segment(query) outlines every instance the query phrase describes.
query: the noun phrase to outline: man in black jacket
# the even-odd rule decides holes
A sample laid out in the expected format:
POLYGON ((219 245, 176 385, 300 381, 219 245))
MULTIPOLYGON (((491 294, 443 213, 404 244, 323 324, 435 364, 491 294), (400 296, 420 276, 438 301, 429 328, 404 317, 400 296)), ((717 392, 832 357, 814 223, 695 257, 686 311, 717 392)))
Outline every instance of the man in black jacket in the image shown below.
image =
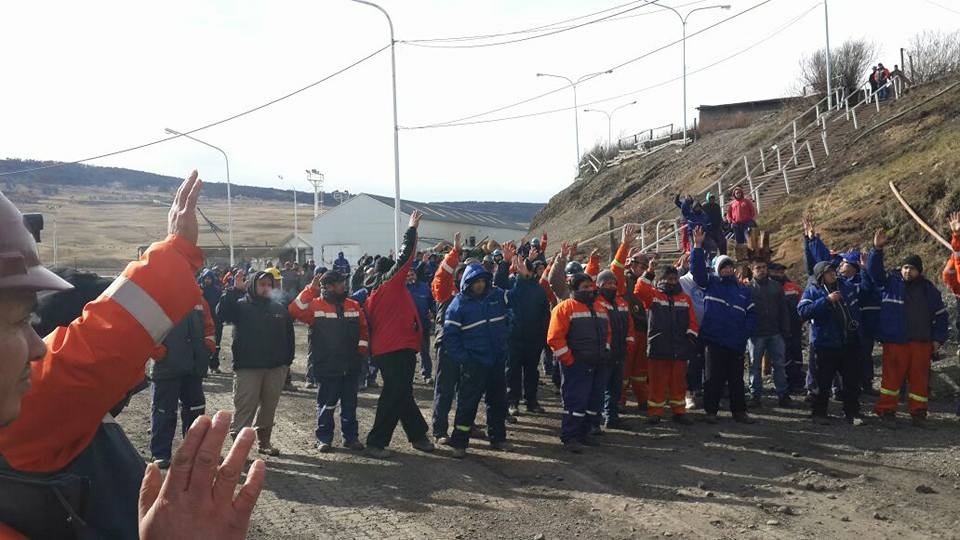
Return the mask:
POLYGON ((276 457, 281 452, 270 444, 275 413, 289 367, 294 357, 294 333, 292 321, 285 306, 273 299, 275 283, 272 275, 267 272, 257 272, 249 283, 242 273, 236 277, 234 287, 226 291, 216 310, 221 319, 234 325, 232 352, 234 374, 234 399, 235 415, 229 432, 235 436, 244 427, 252 425, 255 429, 260 453, 276 457))
POLYGON ((724 232, 723 210, 721 206, 716 200, 712 192, 706 193, 706 201, 701 208, 707 215, 710 221, 706 231, 709 238, 715 243, 720 254, 726 254, 727 241, 724 232))

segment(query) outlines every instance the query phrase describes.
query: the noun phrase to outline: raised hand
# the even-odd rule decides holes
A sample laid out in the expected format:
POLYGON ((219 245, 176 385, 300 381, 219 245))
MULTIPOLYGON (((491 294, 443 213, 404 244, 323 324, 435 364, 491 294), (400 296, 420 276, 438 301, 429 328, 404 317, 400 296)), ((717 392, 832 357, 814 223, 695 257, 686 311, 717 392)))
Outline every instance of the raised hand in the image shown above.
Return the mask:
POLYGON ((248 285, 246 273, 240 270, 234 278, 234 288, 241 290, 246 290, 248 285))
POLYGON ((881 228, 876 231, 874 237, 873 243, 875 248, 879 250, 884 248, 888 241, 887 233, 881 228))
POLYGON ((141 487, 139 505, 139 530, 141 539, 194 538, 245 539, 251 515, 264 483, 265 463, 258 459, 250 466, 246 481, 235 495, 243 467, 255 439, 254 430, 245 427, 238 435, 226 459, 220 464, 221 449, 228 431, 231 415, 222 411, 217 413, 212 421, 206 416, 199 417, 189 429, 173 460, 165 480, 155 464, 148 465, 141 487))
POLYGON ((951 231, 955 234, 960 234, 960 212, 954 212, 949 215, 948 221, 951 231))
POLYGON ((513 261, 513 260, 517 253, 517 248, 515 244, 511 241, 506 243, 502 245, 502 249, 504 260, 513 261))
POLYGON ((560 254, 561 256, 569 258, 569 246, 566 242, 562 242, 561 245, 560 254))
POLYGON ((311 287, 315 290, 313 291, 317 291, 321 289, 321 280, 323 276, 322 274, 319 274, 315 276, 311 282, 311 287))
POLYGON ((705 236, 705 232, 701 226, 697 226, 693 231, 693 235, 694 245, 699 248, 702 248, 703 243, 705 236))
POLYGON ((636 224, 629 223, 624 225, 622 229, 621 240, 621 244, 629 246, 632 245, 636 235, 637 228, 636 224))
POLYGON ((519 275, 523 278, 529 278, 532 274, 527 265, 527 258, 518 255, 514 255, 512 259, 514 267, 519 275))
POLYGON ((595 248, 591 251, 590 255, 590 259, 592 259, 595 257, 599 257, 600 253, 600 252, 599 248, 595 248))
POLYGON ((569 255, 569 259, 572 259, 571 260, 576 256, 577 252, 577 246, 578 246, 577 242, 574 242, 569 245, 570 254, 569 255))
POLYGON ((531 246, 529 253, 529 259, 532 260, 539 258, 540 252, 538 248, 531 246))
POLYGON ((409 223, 409 227, 417 228, 424 214, 418 210, 414 210, 410 216, 409 223))
POLYGON ((196 212, 197 202, 203 182, 198 177, 198 172, 194 169, 187 179, 182 182, 177 191, 168 214, 168 233, 180 237, 194 245, 198 243, 198 224, 196 212))
POLYGON ((456 232, 454 236, 454 241, 453 248, 458 254, 461 250, 461 234, 460 232, 456 232))

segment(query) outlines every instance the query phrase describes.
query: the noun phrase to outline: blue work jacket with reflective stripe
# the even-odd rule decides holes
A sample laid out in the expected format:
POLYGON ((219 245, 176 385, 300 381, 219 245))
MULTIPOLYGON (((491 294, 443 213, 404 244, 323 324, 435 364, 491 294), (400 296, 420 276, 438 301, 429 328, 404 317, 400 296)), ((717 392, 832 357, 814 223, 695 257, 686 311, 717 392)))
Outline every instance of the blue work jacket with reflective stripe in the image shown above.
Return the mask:
MULTIPOLYGON (((802 319, 811 321, 810 342, 816 348, 840 349, 844 347, 847 329, 842 328, 834 309, 838 309, 827 299, 828 293, 822 285, 812 281, 806 288, 796 310, 802 319)), ((848 280, 838 279, 837 284, 850 317, 859 326, 862 322, 859 304, 859 288, 851 284, 848 280)))
POLYGON ((700 323, 699 336, 701 340, 738 351, 744 350, 756 324, 756 316, 752 300, 752 291, 749 287, 741 285, 735 276, 726 279, 707 274, 702 248, 696 248, 691 251, 690 265, 692 277, 697 287, 701 289, 704 299, 703 317, 700 323))
POLYGON ((505 364, 509 332, 508 307, 508 293, 502 289, 492 286, 492 274, 483 271, 481 265, 470 265, 465 272, 462 281, 461 292, 454 297, 447 308, 443 329, 442 350, 456 361, 461 363, 472 362, 487 365, 505 364), (486 279, 488 284, 487 289, 479 298, 468 293, 471 284, 478 279, 486 279))
MULTIPOLYGON (((879 322, 876 336, 878 341, 885 343, 906 343, 905 283, 899 271, 886 272, 884 268, 883 250, 871 250, 868 258, 867 267, 871 280, 881 288, 881 306, 879 322)), ((932 340, 942 344, 947 340, 949 319, 940 291, 928 280, 924 279, 928 305, 932 322, 932 340)))

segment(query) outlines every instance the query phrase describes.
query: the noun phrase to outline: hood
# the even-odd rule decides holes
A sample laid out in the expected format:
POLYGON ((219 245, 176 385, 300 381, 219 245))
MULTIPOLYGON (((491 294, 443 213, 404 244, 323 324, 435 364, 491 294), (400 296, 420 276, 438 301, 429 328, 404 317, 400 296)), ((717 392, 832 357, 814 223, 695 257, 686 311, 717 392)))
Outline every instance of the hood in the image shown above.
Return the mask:
POLYGON ((836 270, 833 264, 827 261, 822 261, 817 263, 814 267, 813 272, 813 277, 818 284, 822 284, 824 275, 827 271, 832 270, 836 270))
POLYGON ((486 278, 488 282, 488 285, 491 285, 493 280, 493 274, 490 272, 484 269, 482 265, 475 263, 467 266, 461 279, 460 289, 462 293, 466 293, 472 283, 478 279, 486 278))
POLYGON ((270 298, 259 296, 256 291, 256 283, 265 276, 269 277, 273 280, 275 288, 277 285, 277 281, 270 272, 264 271, 257 271, 248 282, 247 287, 247 293, 250 298, 255 301, 268 301, 270 298))
POLYGON ((732 258, 726 255, 719 255, 713 259, 713 269, 716 276, 720 277, 720 270, 721 266, 727 263, 734 264, 734 262, 732 258))
POLYGON ((218 285, 219 281, 214 271, 210 269, 205 269, 201 273, 198 279, 198 284, 203 288, 203 282, 205 278, 210 277, 212 280, 213 285, 218 285))

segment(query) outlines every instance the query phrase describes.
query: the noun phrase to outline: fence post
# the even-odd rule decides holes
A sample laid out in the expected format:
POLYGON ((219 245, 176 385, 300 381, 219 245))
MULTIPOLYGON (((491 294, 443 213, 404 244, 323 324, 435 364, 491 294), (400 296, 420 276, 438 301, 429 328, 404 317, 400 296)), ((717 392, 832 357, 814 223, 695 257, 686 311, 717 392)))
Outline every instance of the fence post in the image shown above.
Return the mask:
POLYGON ((789 196, 790 192, 790 186, 788 176, 786 169, 783 169, 782 171, 786 192, 789 196))
POLYGON ((721 207, 725 207, 725 200, 723 188, 722 183, 720 179, 717 180, 718 193, 719 203, 721 207))
POLYGON ((875 104, 876 110, 879 114, 880 111, 879 98, 875 97, 873 100, 875 104))
POLYGON ((608 216, 608 226, 610 231, 609 236, 611 259, 612 259, 617 250, 617 243, 614 232, 615 226, 614 220, 613 216, 608 216))
POLYGON ((759 195, 759 194, 760 193, 755 191, 751 193, 756 204, 756 208, 758 215, 761 211, 761 203, 759 195))
POLYGON ((768 170, 767 169, 765 159, 764 150, 762 147, 760 150, 760 157, 762 169, 764 173, 768 170))
MULTIPOLYGON (((677 220, 673 220, 674 232, 674 236, 676 245, 676 249, 678 252, 681 251, 680 231, 677 220)), ((691 240, 692 242, 692 237, 691 240)))
POLYGON ((641 251, 645 250, 646 246, 645 241, 645 227, 646 223, 645 222, 640 224, 640 235, 641 251))
POLYGON ((820 109, 820 105, 819 101, 816 105, 816 122, 819 126, 820 122, 821 113, 820 109))
POLYGON ((746 178, 748 182, 751 193, 753 190, 753 185, 747 158, 744 154, 743 159, 744 165, 746 173, 746 178))
POLYGON ((791 160, 794 161, 794 164, 796 168, 798 166, 798 162, 796 146, 796 140, 795 140, 791 142, 792 146, 792 155, 791 160))
POLYGON ((816 168, 816 164, 814 158, 809 140, 807 140, 806 143, 806 147, 808 151, 809 158, 811 162, 811 167, 816 168))
POLYGON ((793 130, 793 140, 796 141, 797 137, 797 127, 796 120, 793 120, 792 124, 793 130))
POLYGON ((855 107, 851 110, 852 120, 853 118, 854 129, 857 130, 859 129, 858 124, 858 122, 856 112, 856 107, 855 107))
POLYGON ((846 120, 849 121, 850 119, 850 115, 849 98, 848 98, 844 100, 845 108, 846 109, 845 116, 846 120))
POLYGON ((827 133, 824 129, 821 133, 821 138, 824 150, 826 156, 829 156, 829 151, 827 141, 827 133))

